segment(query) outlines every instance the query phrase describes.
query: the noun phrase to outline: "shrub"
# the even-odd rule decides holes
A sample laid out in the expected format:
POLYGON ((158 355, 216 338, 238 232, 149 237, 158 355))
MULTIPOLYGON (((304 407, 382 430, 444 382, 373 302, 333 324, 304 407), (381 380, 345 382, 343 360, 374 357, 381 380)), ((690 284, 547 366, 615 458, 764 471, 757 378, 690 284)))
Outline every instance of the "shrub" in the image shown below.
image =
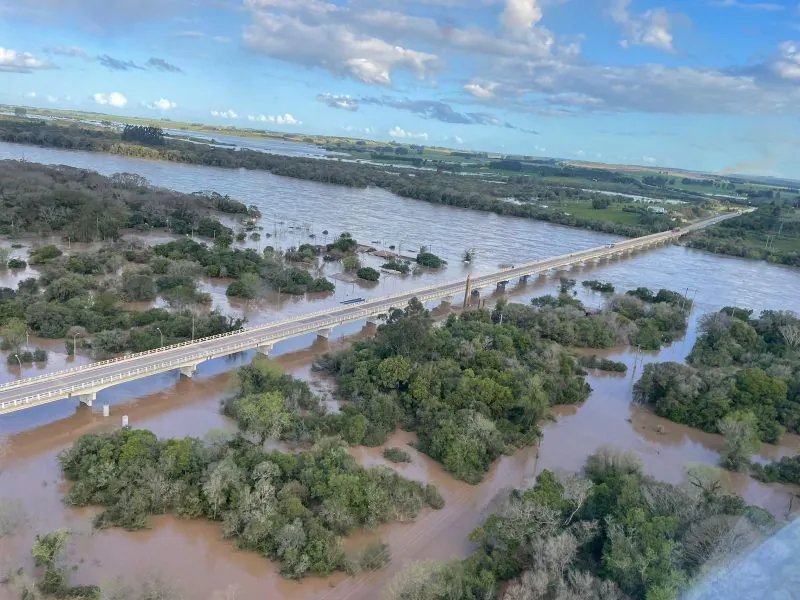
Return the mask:
POLYGON ((392 462, 397 463, 403 462, 406 463, 410 463, 411 459, 410 455, 406 452, 398 448, 393 447, 391 448, 387 448, 383 450, 383 457, 392 462))
POLYGON ((58 257, 64 253, 54 245, 45 245, 30 251, 30 264, 41 264, 58 257))
POLYGON ((13 258, 8 261, 8 268, 15 269, 23 269, 27 267, 27 261, 17 258, 13 258))
POLYGON ((378 271, 373 268, 369 267, 364 267, 357 270, 357 276, 361 279, 368 281, 378 281, 380 275, 378 271))
POLYGON ((367 545, 362 554, 359 563, 362 570, 369 571, 376 571, 385 567, 391 560, 389 545, 379 540, 367 545))

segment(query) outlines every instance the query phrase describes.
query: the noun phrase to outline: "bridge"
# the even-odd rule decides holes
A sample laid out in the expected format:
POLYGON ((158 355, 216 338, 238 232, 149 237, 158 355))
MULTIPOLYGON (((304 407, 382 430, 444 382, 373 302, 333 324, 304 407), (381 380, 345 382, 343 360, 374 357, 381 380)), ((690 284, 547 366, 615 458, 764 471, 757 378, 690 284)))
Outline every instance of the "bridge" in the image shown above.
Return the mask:
POLYGON ((492 286, 502 288, 512 280, 526 281, 531 276, 630 254, 636 251, 671 243, 687 233, 736 216, 740 213, 730 213, 700 222, 683 229, 664 232, 618 242, 574 253, 517 265, 487 274, 433 285, 424 288, 327 309, 201 339, 116 358, 83 366, 19 380, 0 385, 0 415, 74 397, 90 407, 98 392, 115 385, 171 371, 178 371, 184 376, 191 378, 200 363, 252 349, 268 355, 275 343, 311 332, 326 338, 334 328, 345 323, 361 320, 375 322, 395 308, 402 308, 415 297, 422 302, 463 296, 466 303, 471 292, 492 286))

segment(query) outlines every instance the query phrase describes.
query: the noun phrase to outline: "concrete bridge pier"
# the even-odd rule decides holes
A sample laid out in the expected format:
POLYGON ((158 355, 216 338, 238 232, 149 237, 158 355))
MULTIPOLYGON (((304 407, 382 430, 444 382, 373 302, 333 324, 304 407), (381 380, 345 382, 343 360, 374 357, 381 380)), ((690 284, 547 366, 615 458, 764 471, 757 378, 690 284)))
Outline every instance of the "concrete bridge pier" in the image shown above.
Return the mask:
POLYGON ((318 339, 329 339, 329 337, 333 329, 332 326, 331 328, 327 328, 321 329, 316 332, 317 334, 318 339))
POLYGON ((94 399, 96 401, 96 392, 89 392, 91 393, 86 393, 78 396, 79 401, 89 407, 92 407, 94 399))
POLYGON ((191 379, 197 370, 197 364, 185 365, 187 366, 180 367, 180 375, 184 376, 191 379))
MULTIPOLYGON (((519 283, 522 285, 526 285, 531 275, 522 275, 519 279, 519 283)), ((536 275, 535 273, 531 276, 535 276, 536 275)))
POLYGON ((497 283, 496 291, 501 292, 505 291, 508 281, 502 281, 497 283))
POLYGON ((273 349, 273 344, 265 344, 267 345, 260 346, 256 348, 257 353, 264 356, 268 357, 273 349))

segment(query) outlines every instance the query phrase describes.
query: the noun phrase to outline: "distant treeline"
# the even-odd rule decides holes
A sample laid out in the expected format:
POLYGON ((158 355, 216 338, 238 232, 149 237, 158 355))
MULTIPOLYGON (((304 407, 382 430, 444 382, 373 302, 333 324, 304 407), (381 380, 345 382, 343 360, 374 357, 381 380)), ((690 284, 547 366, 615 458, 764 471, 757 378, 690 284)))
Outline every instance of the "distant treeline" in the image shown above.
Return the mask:
MULTIPOLYGON (((535 219, 571 226, 628 236, 637 236, 667 229, 670 225, 666 220, 643 218, 639 225, 626 225, 582 217, 524 202, 513 203, 506 201, 510 197, 520 199, 536 199, 545 204, 556 204, 560 201, 591 200, 596 194, 571 187, 540 182, 528 177, 511 178, 506 186, 484 180, 478 177, 464 177, 441 172, 421 171, 406 173, 387 172, 386 168, 354 163, 283 156, 254 151, 212 147, 167 139, 163 146, 147 146, 124 143, 118 131, 94 129, 89 127, 7 117, 0 119, 0 141, 58 148, 75 149, 218 167, 269 171, 277 175, 360 188, 376 186, 404 197, 501 214, 535 219)), ((571 170, 538 165, 538 169, 551 169, 561 176, 570 176, 571 170)), ((598 170, 590 170, 594 178, 615 177, 619 175, 598 170)))
POLYGON ((739 257, 766 260, 770 262, 800 267, 800 210, 794 207, 771 204, 762 207, 755 211, 720 223, 693 235, 689 243, 690 247, 739 257))
POLYGON ((0 160, 0 234, 15 235, 26 232, 46 234, 56 232, 73 241, 117 240, 122 229, 168 228, 175 233, 193 233, 207 237, 232 232, 215 219, 207 216, 209 210, 235 214, 248 214, 248 207, 240 202, 212 192, 185 194, 151 186, 140 175, 121 173, 108 178, 94 172, 63 166, 57 168, 33 163, 0 160))

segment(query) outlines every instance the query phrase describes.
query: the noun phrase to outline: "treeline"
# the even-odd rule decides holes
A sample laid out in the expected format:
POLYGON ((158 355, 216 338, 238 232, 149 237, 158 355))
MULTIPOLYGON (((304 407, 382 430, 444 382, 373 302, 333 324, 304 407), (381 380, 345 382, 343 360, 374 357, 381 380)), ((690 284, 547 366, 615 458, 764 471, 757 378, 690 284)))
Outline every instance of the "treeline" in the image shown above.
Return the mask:
POLYGON ((212 211, 247 215, 249 207, 226 196, 200 193, 184 194, 150 186, 145 178, 138 175, 122 173, 107 178, 94 172, 62 166, 55 167, 15 161, 0 161, 0 234, 15 236, 24 233, 50 234, 57 233, 73 241, 86 242, 118 239, 126 228, 145 230, 152 228, 164 228, 179 234, 194 234, 209 237, 217 235, 231 236, 232 231, 207 214, 212 211))
MULTIPOLYGON (((162 147, 125 144, 113 129, 99 130, 81 126, 26 119, 0 118, 0 141, 60 148, 70 148, 217 167, 267 170, 277 175, 320 182, 363 188, 370 186, 380 187, 401 196, 429 202, 534 219, 632 237, 664 230, 669 225, 662 220, 642 217, 640 225, 624 225, 599 219, 591 219, 525 202, 513 203, 505 201, 510 197, 522 200, 537 199, 540 204, 554 204, 560 200, 592 200, 593 194, 576 188, 538 181, 532 177, 510 178, 507 185, 500 186, 477 177, 467 177, 438 172, 423 171, 407 172, 402 170, 387 172, 386 168, 348 162, 283 156, 242 149, 220 148, 168 139, 162 147)), ((556 169, 562 177, 570 174, 570 170, 556 169)), ((603 171, 592 171, 594 178, 603 171)))
MULTIPOLYGON (((766 510, 746 505, 740 497, 725 493, 713 468, 690 468, 685 481, 679 485, 665 484, 643 474, 641 465, 634 456, 604 449, 589 457, 581 474, 559 477, 545 469, 530 489, 515 490, 496 503, 500 506, 469 537, 479 547, 469 558, 445 563, 414 563, 387 585, 386 600, 432 600, 501 598, 505 600, 559 599, 594 600, 675 600, 700 591, 704 576, 718 569, 735 570, 738 560, 781 528, 766 510)), ((772 558, 786 574, 792 570, 791 535, 772 558)), ((763 581, 750 587, 762 591, 768 588, 763 581)), ((751 574, 758 567, 748 565, 751 574)), ((725 597, 713 594, 701 597, 725 597)))
POLYGON ((760 207, 754 212, 743 214, 692 234, 688 243, 690 247, 733 256, 760 260, 793 266, 800 266, 800 209, 772 204, 760 207))
POLYGON ((363 528, 373 529, 386 522, 413 520, 433 498, 439 498, 436 488, 409 481, 387 468, 366 469, 357 464, 340 440, 323 439, 308 451, 295 454, 266 450, 240 436, 202 440, 193 438, 160 440, 150 431, 125 429, 110 433, 85 435, 58 457, 65 476, 72 483, 65 500, 73 506, 100 506, 105 509, 95 518, 95 526, 102 528, 116 526, 133 530, 147 528, 149 516, 170 513, 186 518, 204 518, 221 523, 225 537, 235 540, 237 546, 279 562, 283 576, 300 579, 308 573, 325 576, 335 571, 353 572, 357 567, 347 556, 340 538, 363 528))
POLYGON ((688 365, 673 362, 650 364, 645 367, 642 377, 634 386, 635 400, 652 408, 657 415, 707 431, 724 433, 735 428, 741 446, 734 450, 728 465, 740 469, 748 458, 747 449, 752 447, 751 438, 776 444, 785 430, 800 434, 800 320, 791 312, 763 311, 758 319, 751 318, 752 311, 730 307, 708 315, 700 321, 700 334, 688 359, 688 365))

